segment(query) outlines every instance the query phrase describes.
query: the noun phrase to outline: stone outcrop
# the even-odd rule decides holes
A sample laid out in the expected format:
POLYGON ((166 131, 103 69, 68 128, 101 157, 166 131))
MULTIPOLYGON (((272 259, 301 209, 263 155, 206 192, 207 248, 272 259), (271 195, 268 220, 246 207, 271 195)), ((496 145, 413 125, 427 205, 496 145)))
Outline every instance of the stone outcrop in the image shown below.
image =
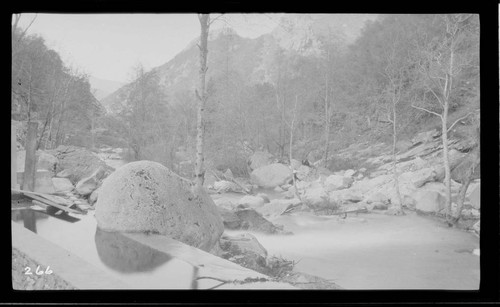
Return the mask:
POLYGON ((59 178, 55 177, 51 179, 56 193, 62 193, 71 192, 74 188, 74 187, 70 180, 65 178, 59 178))
POLYGON ((110 172, 113 170, 111 167, 107 166, 105 162, 92 152, 83 148, 74 146, 66 146, 62 145, 51 151, 49 153, 53 154, 58 160, 56 171, 57 176, 68 178, 73 184, 77 184, 80 180, 93 174, 97 170, 102 167, 110 172))
POLYGON ((90 194, 100 186, 101 180, 105 177, 106 173, 106 169, 102 167, 100 167, 93 173, 89 176, 80 180, 76 185, 76 192, 82 196, 86 196, 90 194))
POLYGON ((168 236, 187 244, 209 252, 217 243, 224 229, 222 219, 214 203, 208 194, 203 190, 196 190, 161 164, 150 161, 137 161, 125 165, 117 170, 104 180, 99 190, 99 196, 96 203, 95 215, 98 226, 101 230, 115 232, 135 232, 156 233, 168 236))
POLYGON ((252 182, 260 187, 267 188, 274 188, 278 186, 282 185, 288 182, 292 177, 292 173, 289 167, 279 163, 276 163, 264 166, 255 169, 251 174, 251 178, 252 182))

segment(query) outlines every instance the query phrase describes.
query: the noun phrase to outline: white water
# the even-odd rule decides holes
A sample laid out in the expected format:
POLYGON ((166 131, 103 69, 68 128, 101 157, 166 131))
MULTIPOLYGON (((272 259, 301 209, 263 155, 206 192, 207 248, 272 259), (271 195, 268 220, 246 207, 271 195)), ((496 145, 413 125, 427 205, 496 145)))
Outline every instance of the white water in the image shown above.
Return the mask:
POLYGON ((279 217, 271 222, 284 225, 286 229, 291 230, 295 234, 290 236, 254 234, 271 255, 280 255, 286 259, 298 261, 295 270, 329 279, 346 289, 479 289, 479 257, 472 254, 472 250, 479 247, 479 240, 474 234, 447 227, 427 217, 422 217, 410 212, 405 216, 390 216, 379 214, 362 214, 344 219, 336 217, 320 217, 305 213, 279 217), (462 252, 469 249, 471 252, 462 252))

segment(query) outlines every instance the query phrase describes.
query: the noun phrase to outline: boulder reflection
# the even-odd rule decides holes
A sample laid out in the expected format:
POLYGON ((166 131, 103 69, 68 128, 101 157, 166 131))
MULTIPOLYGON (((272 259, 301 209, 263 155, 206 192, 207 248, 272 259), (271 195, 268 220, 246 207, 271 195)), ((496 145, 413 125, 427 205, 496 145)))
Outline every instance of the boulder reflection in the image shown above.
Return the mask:
POLYGON ((124 273, 145 272, 152 271, 156 268, 172 259, 172 257, 166 254, 135 241, 124 236, 120 233, 114 232, 107 232, 97 228, 95 236, 95 241, 98 255, 103 263, 111 269, 124 273))

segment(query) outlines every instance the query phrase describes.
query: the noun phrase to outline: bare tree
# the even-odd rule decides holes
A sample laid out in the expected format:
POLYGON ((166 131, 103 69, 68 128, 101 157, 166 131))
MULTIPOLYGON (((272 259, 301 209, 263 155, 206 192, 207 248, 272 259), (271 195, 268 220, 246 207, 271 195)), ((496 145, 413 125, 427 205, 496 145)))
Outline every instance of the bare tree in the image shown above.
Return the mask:
POLYGON ((403 93, 406 69, 406 64, 397 57, 398 46, 400 39, 396 34, 394 39, 388 47, 386 55, 386 64, 382 73, 387 80, 387 85, 383 90, 382 97, 388 104, 387 120, 392 126, 392 134, 393 142, 392 146, 393 170, 393 174, 397 203, 398 204, 393 204, 398 209, 400 214, 404 214, 402 207, 402 199, 399 186, 399 173, 397 169, 397 149, 396 151, 398 119, 397 114, 398 105, 401 101, 403 93))
POLYGON ((204 124, 203 115, 205 106, 208 99, 206 84, 206 74, 208 69, 207 65, 208 47, 208 37, 210 25, 216 19, 210 20, 210 14, 199 14, 198 16, 200 24, 200 42, 198 45, 200 51, 199 58, 200 63, 199 78, 199 89, 195 91, 198 99, 197 126, 196 158, 195 171, 195 180, 196 188, 201 189, 203 186, 205 170, 203 165, 204 159, 203 149, 204 137, 204 124))
POLYGON ((441 120, 441 131, 443 150, 443 162, 445 170, 446 200, 446 216, 449 220, 451 213, 451 173, 449 160, 448 133, 456 123, 470 115, 469 113, 458 119, 448 128, 448 118, 451 99, 454 92, 454 84, 460 72, 469 64, 470 58, 459 52, 460 43, 463 41, 466 34, 467 21, 473 16, 469 14, 451 14, 441 16, 444 29, 443 34, 438 42, 434 44, 428 44, 419 50, 421 57, 419 64, 419 69, 426 81, 425 83, 427 92, 431 94, 441 110, 437 112, 427 107, 414 105, 411 106, 417 109, 438 116, 441 120))

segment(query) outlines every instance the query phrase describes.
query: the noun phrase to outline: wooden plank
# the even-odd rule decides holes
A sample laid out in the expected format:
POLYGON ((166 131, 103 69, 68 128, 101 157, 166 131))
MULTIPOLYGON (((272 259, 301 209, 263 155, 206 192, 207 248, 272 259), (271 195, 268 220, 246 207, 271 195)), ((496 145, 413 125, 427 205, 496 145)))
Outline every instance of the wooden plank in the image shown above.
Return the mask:
POLYGON ((81 214, 81 212, 70 208, 66 206, 58 204, 48 199, 47 199, 35 194, 41 194, 39 193, 34 193, 23 191, 21 192, 30 198, 39 201, 43 203, 54 207, 58 209, 60 209, 69 213, 72 213, 81 214))
POLYGON ((11 189, 12 192, 19 193, 26 195, 34 195, 45 198, 46 199, 56 203, 60 205, 67 206, 72 206, 73 202, 70 201, 58 196, 41 193, 23 190, 11 189))

